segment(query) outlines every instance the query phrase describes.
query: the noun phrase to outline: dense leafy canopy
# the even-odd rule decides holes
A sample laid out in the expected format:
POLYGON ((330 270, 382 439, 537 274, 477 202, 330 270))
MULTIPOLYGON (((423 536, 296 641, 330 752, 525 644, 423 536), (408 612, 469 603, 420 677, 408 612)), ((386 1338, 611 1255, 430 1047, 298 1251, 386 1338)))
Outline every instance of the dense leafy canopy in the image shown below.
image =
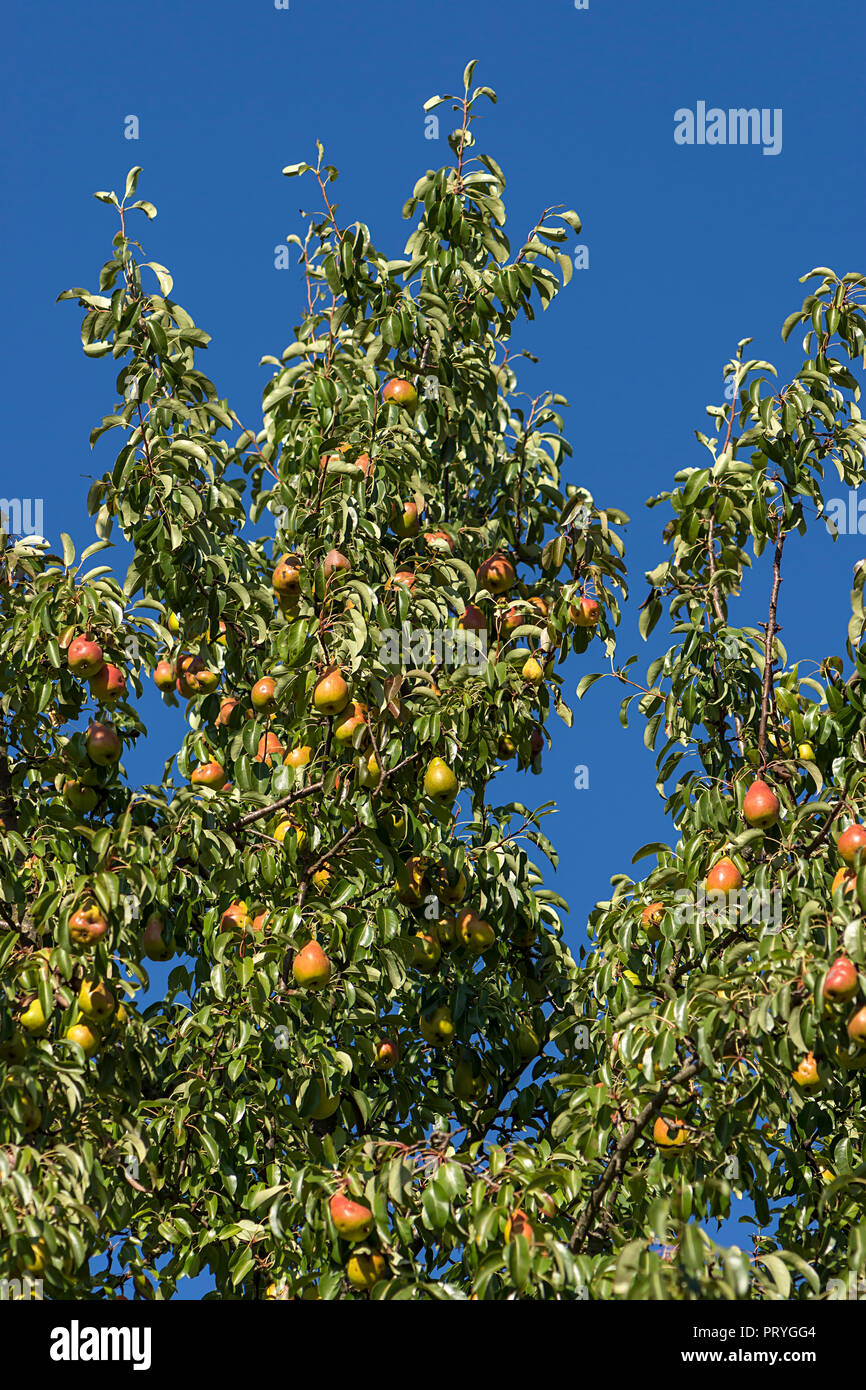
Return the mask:
POLYGON ((118 1297, 171 1297, 179 1278, 210 1271, 219 1297, 539 1298, 812 1296, 866 1262, 862 1164, 863 1051, 844 1027, 858 1002, 828 1003, 823 980, 839 953, 865 969, 866 871, 834 884, 837 831, 863 813, 862 571, 857 577, 847 655, 811 673, 790 665, 775 631, 783 549, 817 503, 827 463, 852 487, 863 476, 864 436, 853 369, 864 353, 863 278, 816 271, 818 285, 784 327, 806 326, 808 360, 789 386, 767 388, 768 363, 735 358, 736 405, 718 411, 704 466, 678 473, 664 537, 672 555, 652 573, 640 629, 647 638, 669 602, 673 644, 640 686, 627 663, 613 670, 643 714, 678 843, 643 847, 655 865, 639 883, 621 875, 591 920, 593 952, 579 965, 562 942, 561 899, 544 884, 540 858, 557 864, 538 809, 496 802, 495 774, 508 761, 538 773, 552 713, 571 723, 559 668, 568 655, 603 645, 611 659, 625 581, 620 513, 564 480, 563 398, 520 393, 511 329, 554 298, 572 269, 561 249, 578 216, 548 208, 515 254, 503 232, 505 176, 491 157, 473 154, 472 117, 491 90, 473 87, 470 63, 456 108, 451 165, 421 176, 403 212, 414 225, 401 260, 377 252, 367 226, 341 227, 324 158, 283 171, 317 185, 322 204, 297 238, 307 309, 264 390, 262 429, 249 430, 196 364, 209 338, 172 297, 172 278, 128 234, 140 170, 131 170, 123 197, 99 193, 121 219, 96 292, 76 289, 86 353, 118 362, 117 404, 92 433, 122 440, 111 469, 89 489, 98 540, 82 554, 6 537, 1 568, 0 1213, 5 1228, 0 1275, 39 1274, 50 1297, 118 1297), (122 752, 147 736, 135 699, 152 675, 177 715, 180 747, 157 785, 130 786, 122 752), (698 897, 711 865, 728 855, 752 888, 781 894, 779 921, 755 921, 752 903, 698 897), (727 1214, 735 1190, 755 1204, 757 1260, 715 1248, 698 1220, 727 1214), (771 607, 764 630, 734 626, 728 613, 751 555, 771 560, 771 607), (782 815, 766 829, 745 824, 741 803, 756 770, 772 784, 782 815), (133 553, 123 581, 101 559, 116 527, 133 553), (818 1058, 818 1086, 791 1081, 805 1052, 818 1058), (149 986, 150 961, 172 960, 163 989, 149 986))

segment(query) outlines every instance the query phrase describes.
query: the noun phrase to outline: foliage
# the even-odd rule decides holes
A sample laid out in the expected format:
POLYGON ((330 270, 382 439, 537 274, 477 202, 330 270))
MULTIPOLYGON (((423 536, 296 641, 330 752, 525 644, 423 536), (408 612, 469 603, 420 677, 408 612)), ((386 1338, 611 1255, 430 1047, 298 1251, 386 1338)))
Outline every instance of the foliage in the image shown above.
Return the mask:
POLYGON ((807 361, 791 382, 769 390, 767 363, 745 360, 743 340, 728 369, 739 398, 713 410, 717 437, 697 436, 708 458, 653 502, 671 510, 668 559, 650 573, 640 632, 646 639, 668 603, 670 648, 636 681, 634 656, 611 675, 630 686, 678 841, 637 850, 650 873, 638 882, 620 874, 591 917, 592 950, 578 965, 562 941, 562 899, 546 886, 538 860, 558 857, 541 826, 548 808, 496 803, 495 774, 511 759, 538 773, 555 711, 569 724, 561 663, 596 641, 615 659, 614 633, 626 587, 619 527, 628 518, 564 479, 566 401, 548 392, 530 400, 519 391, 511 332, 570 277, 561 248, 577 214, 547 208, 515 255, 503 231, 505 178, 495 160, 474 153, 472 63, 456 111, 451 164, 417 183, 403 213, 414 224, 402 259, 387 259, 364 224, 341 228, 332 194, 337 170, 295 163, 283 172, 317 185, 323 207, 293 240, 305 276, 306 312, 264 386, 262 429, 248 429, 196 364, 209 338, 172 297, 172 277, 126 231, 133 210, 156 216, 128 175, 124 196, 98 194, 120 217, 97 291, 66 292, 82 307, 84 352, 118 363, 117 404, 91 434, 122 439, 112 467, 90 487, 98 539, 78 559, 67 536, 60 556, 31 539, 5 538, 0 572, 0 1275, 39 1274, 51 1298, 171 1297, 181 1277, 210 1271, 218 1298, 796 1298, 826 1295, 828 1279, 864 1274, 862 1050, 844 1028, 862 1003, 866 866, 834 876, 835 835, 863 814, 863 569, 855 577, 849 673, 835 655, 814 671, 790 662, 777 634, 783 554, 816 507, 830 461, 847 487, 860 483, 865 451, 855 364, 864 360, 863 278, 818 270, 818 287, 784 326, 804 326, 807 361), (136 703, 152 674, 185 731, 158 784, 132 787, 122 762, 95 761, 92 724, 112 727, 126 750, 148 736, 136 703), (708 899, 700 891, 712 866, 729 856, 750 889, 778 894, 780 917, 756 919, 753 900, 708 899), (703 1230, 744 1193, 755 1208, 755 1251, 720 1250, 703 1230), (736 627, 729 616, 746 569, 763 558, 771 584, 764 628, 736 627), (82 635, 127 677, 118 699, 93 675, 89 693, 72 643, 82 635), (756 771, 773 785, 782 815, 769 827, 745 825, 742 798, 756 771), (843 954, 859 967, 860 1002, 828 1003, 822 987, 833 959, 843 954), (123 581, 105 563, 116 528, 132 558, 123 581), (330 1200, 342 1193, 368 1209, 354 1232, 330 1200), (818 1086, 799 1085, 791 1075, 808 1051, 818 1059, 818 1086), (85 986, 106 983, 118 1003, 100 1014, 85 986), (80 909, 108 926, 85 945, 80 909), (403 404, 383 385, 410 383, 403 404))

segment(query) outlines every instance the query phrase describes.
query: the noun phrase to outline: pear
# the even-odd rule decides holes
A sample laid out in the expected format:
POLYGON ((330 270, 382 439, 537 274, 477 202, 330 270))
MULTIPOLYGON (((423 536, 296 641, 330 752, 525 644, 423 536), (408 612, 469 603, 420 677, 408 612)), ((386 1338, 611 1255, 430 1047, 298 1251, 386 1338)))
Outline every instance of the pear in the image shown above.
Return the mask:
POLYGON ((706 880, 706 892, 722 892, 726 893, 737 890, 742 886, 743 880, 739 870, 731 859, 726 856, 718 860, 710 870, 706 880))
POLYGON ((866 846, 866 826, 859 824, 853 824, 841 833, 837 842, 837 850, 846 865, 853 865, 858 852, 866 846))
POLYGON ((384 1256, 377 1252, 372 1253, 359 1253, 351 1256, 347 1263, 346 1274, 349 1282, 354 1288, 362 1290, 373 1289, 374 1285, 386 1276, 387 1264, 384 1256))
POLYGON ((823 990, 824 997, 834 1003, 843 1003, 848 1002, 855 997, 859 988, 859 979, 856 967, 848 957, 840 956, 830 968, 824 981, 823 990))
POLYGON ((331 962, 317 941, 312 940, 296 954, 292 964, 292 972, 295 982, 301 987, 315 990, 323 988, 329 983, 331 976, 331 962))
POLYGON ((39 1035, 45 1032, 48 1021, 38 998, 34 998, 28 1006, 20 1016, 19 1023, 27 1032, 33 1035, 39 1035))
POLYGON ((354 1242, 364 1239, 373 1228, 374 1218, 369 1208, 348 1198, 344 1193, 338 1192, 331 1197, 329 1205, 331 1217, 340 1236, 347 1241, 354 1242))
POLYGON ((759 779, 753 782, 746 792, 743 804, 743 816, 749 825, 756 828, 767 829, 776 823, 779 813, 779 802, 776 795, 766 782, 759 779))
POLYGON ((448 805, 452 804, 457 794, 459 785, 456 776, 442 758, 434 757, 428 765, 424 775, 424 791, 433 800, 439 804, 448 805))
POLYGON ((434 971, 441 958, 441 948, 437 939, 431 933, 417 932, 414 938, 412 963, 419 969, 425 972, 434 971))
POLYGON ((861 1047, 866 1045, 866 1005, 855 1012, 848 1021, 847 1028, 848 1035, 852 1042, 861 1047))
POLYGON ((98 1022, 108 1018, 115 1009, 115 996, 109 987, 103 982, 92 982, 84 980, 79 991, 78 1001, 80 1010, 86 1017, 91 1018, 98 1022))

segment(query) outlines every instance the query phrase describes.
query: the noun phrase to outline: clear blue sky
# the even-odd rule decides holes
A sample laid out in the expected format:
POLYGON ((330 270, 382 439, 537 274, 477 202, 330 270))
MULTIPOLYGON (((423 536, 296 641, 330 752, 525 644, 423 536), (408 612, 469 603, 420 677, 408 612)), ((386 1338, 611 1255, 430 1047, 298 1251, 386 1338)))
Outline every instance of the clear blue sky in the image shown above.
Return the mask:
MULTIPOLYGON (((399 211, 420 172, 448 161, 446 107, 439 142, 425 140, 422 102, 433 93, 456 91, 467 59, 479 58, 476 80, 493 86, 500 100, 476 127, 479 144, 505 168, 512 244, 546 204, 562 203, 581 212, 589 261, 554 307, 515 338, 543 359, 525 378, 530 389, 550 385, 572 401, 568 429, 576 452, 569 478, 630 513, 628 561, 635 599, 622 636, 621 655, 640 650, 642 671, 663 640, 658 628, 646 650, 635 628, 645 570, 660 561, 663 513, 644 511, 646 497, 669 486, 675 469, 704 462, 692 431, 710 426, 703 407, 722 403, 722 367, 741 337, 752 335, 754 355, 799 366, 798 349, 781 345, 778 327, 805 293, 796 278, 817 264, 844 271, 865 269, 863 150, 866 92, 851 58, 863 37, 863 0, 697 3, 692 0, 591 0, 584 11, 569 1, 370 0, 354 4, 291 0, 287 11, 268 0, 153 0, 141 7, 45 1, 7 14, 2 85, 6 137, 3 226, 6 291, 4 444, 0 496, 44 498, 45 534, 55 542, 64 529, 83 547, 93 537, 85 509, 86 479, 111 466, 110 444, 89 452, 88 430, 115 402, 111 359, 89 362, 80 351, 78 308, 53 301, 69 285, 94 287, 115 230, 114 214, 91 198, 94 189, 121 188, 128 167, 145 166, 138 193, 159 206, 157 222, 133 224, 148 255, 173 270, 176 296, 214 338, 202 364, 244 420, 255 427, 266 370, 258 358, 283 350, 299 313, 299 275, 274 268, 274 247, 299 228, 298 207, 313 199, 302 182, 281 178, 281 166, 314 155, 316 137, 342 173, 337 188, 341 219, 366 221, 380 247, 397 256, 408 232, 399 211), (681 146, 674 142, 674 112, 699 104, 783 110, 782 152, 770 157, 758 146, 681 146), (139 118, 139 140, 123 138, 129 115, 139 118)), ((504 779, 504 790, 532 803, 556 799, 561 813, 547 828, 564 855, 556 886, 573 905, 568 940, 581 944, 586 913, 640 844, 667 836, 641 726, 623 733, 618 720, 619 689, 607 682, 596 685, 568 731, 554 719, 554 748, 541 779, 504 779), (574 791, 572 768, 588 765, 590 790, 574 791)), ((780 615, 789 652, 816 659, 843 648, 852 568, 863 552, 860 536, 831 540, 816 532, 787 556, 780 615)), ((180 717, 148 693, 144 711, 153 731, 146 749, 128 760, 132 776, 151 780, 180 740, 180 717)), ((753 609, 751 589, 733 621, 755 621, 766 607, 763 580, 753 609)), ((569 667, 566 699, 585 670, 601 669, 591 651, 569 667)))

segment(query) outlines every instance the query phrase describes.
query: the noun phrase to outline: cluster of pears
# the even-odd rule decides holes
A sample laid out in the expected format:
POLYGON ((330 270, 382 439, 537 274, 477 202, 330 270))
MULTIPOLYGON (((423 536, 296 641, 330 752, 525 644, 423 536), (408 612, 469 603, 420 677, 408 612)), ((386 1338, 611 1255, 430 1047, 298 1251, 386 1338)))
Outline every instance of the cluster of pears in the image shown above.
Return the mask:
MULTIPOLYGON (((84 979, 80 985, 77 997, 78 1017, 66 1030, 64 1036, 67 1041, 77 1044, 89 1059, 102 1047, 106 1030, 112 1026, 122 1026, 128 1018, 124 1006, 118 1003, 115 993, 106 980, 84 979)), ((39 1038, 47 1035, 51 1019, 51 1009, 46 1013, 42 1000, 36 995, 25 1002, 18 1017, 19 1037, 26 1043, 26 1038, 39 1038)), ((37 952, 38 967, 47 979, 50 969, 50 948, 37 952)), ((22 1060, 23 1049, 19 1046, 7 1060, 22 1060)))

